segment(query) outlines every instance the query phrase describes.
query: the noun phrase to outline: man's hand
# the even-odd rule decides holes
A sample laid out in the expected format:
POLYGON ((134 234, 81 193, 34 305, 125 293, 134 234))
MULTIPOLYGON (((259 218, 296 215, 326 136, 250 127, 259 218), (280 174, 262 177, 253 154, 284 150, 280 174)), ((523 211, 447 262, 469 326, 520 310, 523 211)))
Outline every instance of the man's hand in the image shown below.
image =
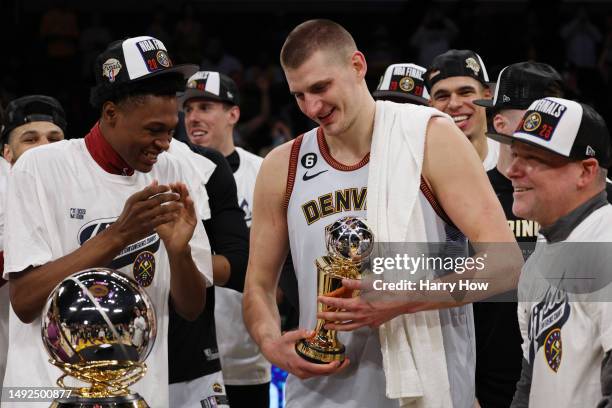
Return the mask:
POLYGON ((299 356, 295 350, 296 341, 313 336, 313 331, 303 330, 297 330, 284 333, 281 337, 263 342, 261 346, 261 350, 265 357, 272 363, 278 367, 302 379, 338 373, 348 366, 350 360, 347 358, 342 362, 333 362, 325 364, 318 364, 309 362, 299 356))
POLYGON ((371 287, 371 282, 364 280, 355 280, 343 279, 344 293, 360 290, 361 294, 356 297, 348 298, 344 296, 319 296, 318 301, 335 311, 318 312, 317 317, 328 321, 324 327, 331 330, 350 331, 366 326, 372 328, 376 328, 388 321, 402 314, 459 306, 463 303, 455 302, 433 301, 422 301, 424 294, 417 292, 412 292, 410 297, 405 294, 388 291, 378 296, 363 296, 371 287))
POLYGON ((123 247, 148 236, 155 232, 157 227, 164 224, 175 221, 184 204, 180 202, 180 194, 170 191, 172 187, 164 185, 159 185, 157 181, 153 181, 149 186, 129 197, 126 201, 122 212, 116 221, 108 228, 109 232, 113 231, 119 238, 123 247))
POLYGON ((168 252, 173 253, 179 252, 187 248, 195 230, 198 220, 195 209, 194 203, 190 196, 186 185, 182 183, 175 183, 170 185, 170 189, 178 196, 178 201, 163 206, 175 205, 170 212, 158 216, 160 223, 154 220, 157 225, 155 229, 163 241, 168 252))
MULTIPOLYGON (((355 297, 337 296, 319 296, 318 301, 327 306, 328 310, 330 309, 335 311, 326 311, 318 313, 316 317, 328 321, 324 328, 341 331, 351 331, 366 326, 373 328, 379 327, 380 325, 405 312, 408 305, 406 301, 397 300, 389 301, 369 301, 360 296, 355 297)), ((343 282, 344 293, 359 290, 366 290, 365 283, 359 280, 354 280, 344 279, 343 282)))

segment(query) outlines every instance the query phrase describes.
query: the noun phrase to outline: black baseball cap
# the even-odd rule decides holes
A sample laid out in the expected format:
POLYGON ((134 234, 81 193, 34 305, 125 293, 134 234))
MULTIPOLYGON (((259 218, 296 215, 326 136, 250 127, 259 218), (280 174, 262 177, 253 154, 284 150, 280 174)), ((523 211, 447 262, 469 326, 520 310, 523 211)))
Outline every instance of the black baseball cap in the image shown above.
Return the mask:
POLYGON ((505 67, 499 74, 496 85, 493 99, 485 99, 475 100, 474 103, 487 108, 502 109, 527 109, 534 100, 551 96, 556 96, 561 94, 563 89, 563 81, 561 75, 551 66, 547 64, 535 62, 520 62, 505 67))
POLYGON ((39 121, 51 122, 55 124, 65 132, 67 128, 66 116, 63 108, 59 102, 53 97, 42 95, 29 95, 15 99, 8 104, 5 111, 5 120, 4 127, 2 131, 2 138, 3 142, 7 141, 8 136, 12 130, 27 123, 39 121))
POLYGON ((512 136, 495 133, 487 133, 487 136, 502 143, 510 144, 516 140, 574 160, 582 160, 590 158, 597 158, 600 167, 608 168, 611 163, 612 149, 609 132, 604 120, 593 108, 585 104, 560 98, 548 97, 533 102, 528 108, 519 125, 512 136))
POLYGON ((389 100, 402 103, 412 103, 422 105, 428 105, 429 99, 429 94, 425 86, 423 77, 426 71, 425 67, 410 63, 399 63, 388 66, 384 74, 381 78, 376 90, 372 94, 375 99, 380 100, 389 100))
POLYGON ((106 50, 97 57, 94 67, 96 84, 116 85, 128 83, 166 74, 177 73, 182 74, 185 79, 198 70, 198 66, 191 64, 173 65, 172 61, 164 44, 159 40, 150 36, 140 36, 112 42, 106 50))
POLYGON ((489 77, 484 64, 480 56, 472 50, 459 50, 453 49, 435 57, 429 67, 425 75, 425 85, 430 93, 434 84, 443 79, 460 76, 472 77, 487 87, 491 86, 489 77))
POLYGON ((199 98, 228 103, 232 105, 239 105, 239 98, 238 89, 235 82, 228 76, 222 73, 214 71, 199 71, 194 74, 187 80, 185 92, 179 95, 179 105, 181 108, 188 99, 199 98))

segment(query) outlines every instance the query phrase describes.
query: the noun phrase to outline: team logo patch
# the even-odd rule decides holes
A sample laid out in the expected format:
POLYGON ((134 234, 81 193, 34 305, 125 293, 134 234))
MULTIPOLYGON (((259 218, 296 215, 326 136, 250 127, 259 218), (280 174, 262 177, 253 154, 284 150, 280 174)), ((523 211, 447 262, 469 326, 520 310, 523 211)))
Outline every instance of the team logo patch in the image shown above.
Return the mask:
POLYGON ((156 58, 160 65, 167 68, 171 66, 172 64, 170 59, 168 55, 165 51, 161 50, 156 53, 156 58))
POLYGON ((560 121, 567 110, 566 106, 558 102, 551 99, 545 98, 534 103, 526 114, 524 119, 518 127, 533 136, 547 141, 551 140, 560 121))
POLYGON ((547 363, 550 368, 555 372, 557 372, 560 366, 562 357, 562 346, 561 331, 558 327, 549 332, 545 340, 544 345, 544 355, 547 363))
POLYGON ((542 118, 540 114, 537 112, 533 112, 526 118, 523 124, 523 129, 527 132, 532 132, 538 129, 542 122, 542 118))
POLYGON ((310 169, 314 167, 316 165, 318 158, 316 154, 314 153, 308 153, 303 156, 302 157, 301 162, 302 166, 306 168, 306 169, 310 169))
POLYGON ((155 269, 156 265, 155 258, 154 254, 148 251, 142 251, 136 258, 133 265, 133 274, 135 279, 141 287, 148 287, 152 283, 155 273, 155 269))
POLYGON ((406 76, 408 77, 403 77, 399 82, 399 88, 405 92, 409 92, 413 90, 415 85, 414 80, 410 77, 406 76))
POLYGON ((217 393, 219 393, 223 392, 223 390, 222 386, 218 383, 214 383, 212 386, 213 391, 217 393))
POLYGON ((194 89, 192 88, 197 88, 198 82, 195 80, 190 80, 189 82, 188 80, 186 87, 189 88, 194 89))
POLYGON ((465 60, 466 64, 466 68, 467 68, 471 69, 477 77, 481 68, 479 64, 474 58, 470 57, 465 60))
POLYGON ((103 63, 102 68, 102 75, 107 78, 111 83, 115 81, 117 76, 122 68, 120 61, 114 58, 110 58, 103 63))
POLYGON ((109 291, 108 287, 104 285, 100 284, 94 284, 88 288, 89 292, 91 293, 94 298, 102 298, 108 295, 109 291))

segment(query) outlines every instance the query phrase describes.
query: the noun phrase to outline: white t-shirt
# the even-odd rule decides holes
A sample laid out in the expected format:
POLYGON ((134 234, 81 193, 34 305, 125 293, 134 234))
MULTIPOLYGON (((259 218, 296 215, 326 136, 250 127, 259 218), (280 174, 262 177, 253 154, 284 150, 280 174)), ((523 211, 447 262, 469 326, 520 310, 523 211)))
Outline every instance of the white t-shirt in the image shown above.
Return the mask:
POLYGON ((488 152, 483 164, 486 172, 496 167, 498 162, 500 146, 499 147, 499 142, 493 140, 487 137, 488 152))
MULTIPOLYGON (((225 384, 234 385, 248 385, 261 384, 271 381, 271 365, 261 353, 257 344, 253 341, 245 327, 242 311, 242 294, 233 290, 215 286, 215 316, 217 340, 225 384)), ((256 178, 263 159, 240 148, 236 148, 240 161, 239 167, 234 174, 237 186, 238 202, 245 215, 246 224, 250 227, 253 196, 256 178)))
POLYGON ((199 215, 202 220, 206 220, 211 218, 211 214, 209 204, 209 199, 205 186, 215 169, 217 165, 207 158, 192 151, 187 144, 176 139, 173 139, 167 152, 172 155, 175 156, 190 168, 192 174, 187 182, 194 183, 196 179, 200 179, 201 194, 196 198, 199 205, 197 210, 199 215))
POLYGON ((605 249, 609 244, 599 246, 601 242, 612 243, 612 206, 608 204, 592 213, 574 229, 565 242, 549 243, 540 235, 535 250, 523 268, 519 283, 519 300, 526 300, 518 303, 518 318, 523 341, 524 358, 532 364, 533 370, 529 401, 529 407, 595 407, 602 398, 600 376, 604 354, 612 349, 612 304, 610 300, 612 285, 608 285, 599 291, 601 295, 594 293, 578 295, 564 291, 564 283, 571 283, 566 277, 582 267, 572 267, 571 262, 592 262, 594 257, 582 256, 595 249, 597 257, 601 256, 600 268, 593 268, 592 273, 610 273, 608 266, 612 259, 605 249), (571 246, 584 241, 586 247, 571 246))
MULTIPOLYGON (((6 242, 4 276, 22 271, 31 266, 38 266, 77 250, 80 245, 115 221, 122 212, 126 199, 156 180, 162 185, 180 181, 187 182, 192 197, 196 202, 201 193, 199 183, 189 183, 190 170, 170 154, 159 154, 158 161, 149 173, 136 172, 131 176, 123 176, 107 173, 95 162, 87 150, 83 139, 59 142, 27 151, 13 167, 9 183, 6 217, 6 234, 12 238, 6 242)), ((129 388, 144 397, 151 407, 168 407, 168 364, 167 357, 168 301, 170 286, 170 273, 168 255, 159 236, 155 233, 123 249, 110 266, 132 277, 138 255, 146 251, 154 254, 155 268, 152 284, 144 289, 150 297, 155 307, 158 330, 155 344, 146 362, 148 370, 144 378, 129 388)), ((10 338, 5 387, 53 386, 62 372, 50 364, 40 336, 40 317, 30 324, 23 324, 11 309, 10 320, 10 338)), ((195 264, 206 280, 208 286, 212 284, 212 263, 210 246, 202 223, 198 223, 190 243, 191 251, 195 264)))

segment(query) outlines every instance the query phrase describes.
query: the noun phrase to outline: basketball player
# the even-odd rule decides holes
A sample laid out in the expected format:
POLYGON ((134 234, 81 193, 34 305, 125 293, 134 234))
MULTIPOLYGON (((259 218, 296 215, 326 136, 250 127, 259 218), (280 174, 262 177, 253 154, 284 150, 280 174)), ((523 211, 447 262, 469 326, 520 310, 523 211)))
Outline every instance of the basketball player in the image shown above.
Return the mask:
MULTIPOLYGON (((247 328, 269 361, 291 373, 287 385, 287 406, 294 407, 321 405, 328 407, 399 407, 399 400, 387 398, 378 330, 368 327, 375 322, 379 325, 401 314, 440 306, 440 304, 415 305, 406 302, 388 309, 379 304, 369 306, 359 299, 330 299, 325 303, 332 306, 335 300, 345 312, 321 316, 329 321, 344 321, 346 324, 327 324, 329 328, 341 330, 341 340, 347 347, 347 359, 326 364, 313 364, 299 357, 295 351, 295 342, 312 334, 304 328, 314 327, 316 320, 316 275, 313 259, 326 253, 323 233, 325 226, 346 215, 365 216, 370 151, 377 114, 386 109, 399 109, 392 102, 374 103, 364 80, 368 64, 350 35, 342 26, 328 20, 310 20, 296 27, 289 35, 281 51, 281 61, 291 92, 303 113, 320 126, 277 148, 266 157, 259 173, 255 191, 249 265, 244 300, 244 312, 247 328), (274 296, 280 268, 290 245, 299 285, 300 330, 281 334, 274 296)), ((409 135, 423 141, 422 172, 403 175, 417 182, 422 175, 424 182, 414 204, 433 227, 428 240, 443 242, 445 226, 455 225, 473 242, 512 242, 502 211, 491 189, 478 157, 467 140, 450 120, 434 109, 402 105, 395 118, 411 123, 422 131, 409 135)), ((474 402, 474 351, 471 306, 462 306, 440 314, 445 351, 441 358, 448 366, 448 406, 471 407, 474 402)), ((513 272, 502 278, 500 289, 515 285, 517 274, 513 272)))

